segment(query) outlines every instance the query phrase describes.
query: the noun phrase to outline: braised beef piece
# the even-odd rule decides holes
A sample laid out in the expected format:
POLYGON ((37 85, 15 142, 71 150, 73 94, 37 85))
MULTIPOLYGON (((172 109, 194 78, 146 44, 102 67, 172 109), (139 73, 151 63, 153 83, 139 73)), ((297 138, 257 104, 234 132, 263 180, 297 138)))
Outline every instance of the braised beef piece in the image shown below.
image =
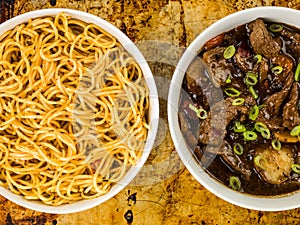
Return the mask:
POLYGON ((300 116, 298 108, 299 104, 299 83, 294 83, 292 87, 291 91, 289 95, 289 99, 283 109, 283 126, 289 129, 290 129, 300 124, 300 116))
POLYGON ((265 56, 266 58, 270 59, 275 56, 278 55, 281 49, 281 45, 274 39, 266 27, 266 26, 262 19, 258 19, 250 23, 248 27, 250 28, 251 32, 249 39, 255 53, 258 54, 265 56))
POLYGON ((216 102, 217 102, 224 97, 223 96, 222 91, 214 86, 210 78, 212 76, 210 71, 208 67, 203 61, 201 58, 197 57, 190 65, 186 74, 186 86, 189 92, 193 93, 195 101, 197 101, 197 99, 201 99, 201 104, 204 109, 208 109, 210 105, 212 105, 216 102))
POLYGON ((294 75, 291 71, 287 76, 286 78, 286 82, 282 90, 272 95, 265 99, 262 105, 263 106, 261 110, 259 112, 259 116, 258 121, 263 121, 263 122, 267 121, 272 120, 277 116, 281 108, 281 106, 288 94, 292 85, 294 79, 294 75))
POLYGON ((284 28, 280 33, 280 35, 281 35, 286 39, 292 40, 294 42, 300 44, 300 33, 298 33, 294 31, 292 31, 289 29, 284 28))
MULTIPOLYGON (((193 132, 194 128, 192 127, 191 126, 191 121, 188 117, 184 112, 179 112, 179 121, 181 129, 182 132, 185 139, 187 143, 191 149, 195 149, 197 145, 197 137, 198 137, 197 133, 195 133, 193 132)), ((195 120, 194 123, 196 123, 197 126, 200 123, 195 120)))
POLYGON ((259 65, 259 80, 260 84, 261 84, 267 79, 268 75, 269 68, 268 61, 264 58, 263 58, 259 65))
MULTIPOLYGON (((227 98, 223 100, 219 101, 219 102, 212 106, 207 118, 201 123, 199 130, 199 142, 203 144, 208 144, 211 146, 215 146, 219 148, 226 133, 226 127, 233 119, 238 117, 242 115, 246 115, 249 111, 251 107, 255 102, 251 96, 247 96, 245 99, 246 104, 239 106, 232 105, 233 98, 227 98)), ((218 151, 217 148, 209 148, 213 151, 218 151)), ((219 154, 219 152, 212 152, 216 154, 219 154)))
POLYGON ((221 145, 222 151, 221 156, 224 161, 229 165, 231 169, 235 170, 237 172, 241 173, 247 179, 249 179, 252 173, 251 167, 252 166, 247 163, 239 156, 235 154, 233 150, 231 145, 226 141, 224 139, 222 146, 221 145))
POLYGON ((294 57, 296 62, 300 62, 300 33, 296 33, 295 31, 292 31, 288 29, 284 28, 281 32, 280 34, 282 35, 285 40, 288 40, 285 45, 286 49, 286 51, 294 57))
POLYGON ((251 55, 250 47, 247 42, 243 40, 239 45, 235 54, 235 58, 237 66, 243 71, 246 72, 252 71, 253 72, 257 71, 258 67, 257 66, 259 64, 255 63, 258 61, 253 57, 252 53, 251 55), (257 68, 255 68, 256 65, 257 68))
POLYGON ((203 54, 203 59, 204 61, 208 66, 211 72, 210 74, 209 72, 210 78, 214 86, 217 87, 224 86, 228 77, 229 76, 234 73, 235 70, 233 65, 227 60, 223 57, 223 53, 226 48, 224 47, 219 47, 209 50, 203 54))
POLYGON ((271 59, 271 61, 274 66, 278 66, 276 65, 283 67, 284 70, 283 73, 280 73, 284 76, 285 76, 290 72, 292 71, 294 64, 293 60, 290 56, 283 54, 279 54, 275 56, 271 59))
POLYGON ((207 83, 209 79, 208 78, 204 73, 206 72, 205 66, 202 62, 202 59, 198 58, 197 58, 193 60, 188 69, 186 75, 187 87, 188 91, 193 93, 199 96, 202 96, 203 94, 203 84, 207 83))

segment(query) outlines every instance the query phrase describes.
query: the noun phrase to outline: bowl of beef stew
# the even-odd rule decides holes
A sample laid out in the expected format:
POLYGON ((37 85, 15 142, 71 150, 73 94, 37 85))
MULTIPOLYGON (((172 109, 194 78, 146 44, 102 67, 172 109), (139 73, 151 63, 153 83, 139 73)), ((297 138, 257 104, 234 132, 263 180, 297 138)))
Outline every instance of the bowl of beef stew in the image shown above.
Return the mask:
POLYGON ((215 195, 233 204, 250 209, 269 211, 277 211, 298 208, 300 203, 300 64, 300 11, 282 7, 257 7, 232 14, 218 21, 209 27, 198 36, 185 51, 180 60, 174 73, 170 87, 168 101, 168 116, 171 135, 179 155, 185 165, 198 182, 215 195))

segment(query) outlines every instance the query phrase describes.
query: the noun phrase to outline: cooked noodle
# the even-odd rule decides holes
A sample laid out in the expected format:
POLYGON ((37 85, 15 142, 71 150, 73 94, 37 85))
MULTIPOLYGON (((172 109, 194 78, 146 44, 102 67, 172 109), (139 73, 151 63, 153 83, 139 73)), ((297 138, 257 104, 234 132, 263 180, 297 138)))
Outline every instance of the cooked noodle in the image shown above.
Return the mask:
POLYGON ((148 91, 141 70, 135 60, 126 52, 115 38, 94 24, 88 24, 61 13, 56 16, 33 19, 6 32, 0 38, 0 184, 15 193, 22 195, 27 199, 40 200, 49 205, 58 205, 84 199, 95 198, 108 192, 114 183, 119 182, 130 166, 135 164, 141 155, 147 136, 147 132, 149 128, 147 115, 149 106, 148 91))

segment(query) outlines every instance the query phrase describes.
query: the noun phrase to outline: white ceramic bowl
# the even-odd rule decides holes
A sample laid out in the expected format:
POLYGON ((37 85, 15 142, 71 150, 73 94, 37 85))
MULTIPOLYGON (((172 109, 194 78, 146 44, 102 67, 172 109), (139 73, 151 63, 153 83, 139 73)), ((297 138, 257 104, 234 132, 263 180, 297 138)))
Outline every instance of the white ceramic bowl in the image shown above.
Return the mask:
POLYGON ((281 22, 300 28, 300 11, 282 7, 258 7, 237 12, 221 19, 210 26, 197 37, 185 51, 180 60, 174 73, 169 90, 168 103, 168 118, 171 135, 176 148, 181 159, 187 168, 197 181, 212 193, 226 201, 239 206, 250 209, 268 211, 276 211, 292 209, 300 207, 300 192, 296 192, 289 195, 274 197, 260 197, 239 193, 228 188, 224 185, 218 182, 206 173, 196 161, 186 144, 181 133, 178 118, 178 106, 182 82, 186 71, 191 62, 205 43, 212 38, 222 33, 260 17, 270 21, 281 22))
POLYGON ((93 23, 99 26, 114 36, 135 59, 138 63, 142 70, 148 87, 150 92, 149 96, 150 100, 150 107, 149 114, 150 128, 142 156, 141 157, 135 166, 132 166, 120 182, 114 185, 108 193, 100 197, 94 198, 96 199, 78 201, 70 204, 66 204, 59 206, 51 206, 44 204, 40 201, 33 201, 25 200, 22 196, 14 194, 10 191, 0 186, 0 194, 6 198, 24 207, 38 211, 49 213, 62 214, 73 213, 85 210, 101 204, 114 196, 127 186, 137 174, 145 162, 149 155, 153 145, 157 131, 159 118, 158 95, 156 85, 151 71, 145 59, 141 53, 131 40, 126 35, 113 25, 106 21, 96 16, 80 11, 68 9, 56 8, 48 9, 32 11, 15 17, 5 22, 0 25, 0 34, 1 34, 8 30, 13 28, 19 24, 26 22, 31 18, 34 18, 48 16, 54 16, 60 12, 64 12, 72 17, 89 23, 93 23))

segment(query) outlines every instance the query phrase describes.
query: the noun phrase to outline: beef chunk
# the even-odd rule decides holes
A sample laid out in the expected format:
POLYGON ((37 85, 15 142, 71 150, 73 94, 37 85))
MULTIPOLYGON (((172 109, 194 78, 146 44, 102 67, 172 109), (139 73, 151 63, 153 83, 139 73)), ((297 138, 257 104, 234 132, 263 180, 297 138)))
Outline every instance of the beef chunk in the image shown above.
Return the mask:
POLYGON ((262 105, 264 106, 259 112, 259 120, 271 120, 275 118, 278 114, 280 109, 280 107, 287 96, 290 90, 291 85, 292 87, 293 79, 294 77, 292 72, 291 72, 287 75, 286 80, 286 82, 282 90, 270 96, 264 101, 262 105))
POLYGON ((266 79, 267 79, 269 67, 267 60, 265 58, 263 59, 262 60, 259 67, 259 73, 260 77, 259 77, 261 85, 266 79))
POLYGON ((203 94, 203 89, 202 87, 208 77, 204 74, 206 70, 203 61, 199 58, 195 58, 190 65, 187 71, 186 76, 187 83, 187 87, 189 91, 194 93, 197 95, 202 96, 203 94))
POLYGON ((258 54, 262 55, 269 59, 279 54, 281 47, 279 43, 273 38, 267 29, 262 19, 257 19, 249 24, 249 28, 251 29, 250 40, 250 42, 252 46, 255 53, 258 54))
POLYGON ((289 129, 290 129, 300 124, 300 117, 298 108, 299 100, 299 83, 294 83, 290 93, 288 102, 286 104, 283 109, 283 126, 289 129))
POLYGON ((247 114, 250 108, 250 102, 255 102, 250 100, 253 96, 247 96, 246 101, 249 105, 249 106, 236 106, 232 105, 233 98, 228 98, 220 101, 212 106, 207 118, 203 122, 200 126, 199 131, 199 142, 204 144, 208 144, 211 146, 215 146, 218 148, 211 148, 212 150, 214 149, 217 151, 221 144, 226 133, 226 127, 230 122, 233 119, 241 114, 247 114))
MULTIPOLYGON (((195 149, 195 148, 197 145, 197 138, 196 138, 198 135, 194 133, 193 134, 193 129, 191 126, 191 120, 186 116, 184 112, 179 112, 179 119, 180 125, 182 132, 183 136, 184 136, 187 143, 191 149, 195 149)), ((201 123, 198 122, 198 124, 195 119, 194 123, 197 123, 197 126, 201 123)))
POLYGON ((289 41, 290 42, 286 42, 286 48, 287 52, 291 54, 295 58, 296 62, 300 62, 300 34, 289 30, 287 29, 283 29, 281 32, 281 34, 284 38, 285 39, 289 41))
POLYGON ((222 91, 214 86, 211 80, 212 75, 210 74, 211 72, 208 67, 203 61, 200 57, 196 57, 192 62, 188 69, 186 74, 187 86, 188 90, 196 95, 198 99, 203 99, 202 106, 204 108, 209 105, 219 101, 219 100, 223 98, 223 96, 222 91))
POLYGON ((221 156, 226 163, 234 170, 244 175, 244 177, 249 178, 250 178, 252 172, 251 171, 251 165, 247 164, 248 163, 243 162, 242 158, 235 154, 232 148, 227 141, 224 141, 221 147, 222 150, 221 155, 221 156))
POLYGON ((208 51, 203 54, 203 59, 204 61, 208 66, 211 72, 212 73, 209 73, 211 81, 215 87, 219 87, 224 85, 226 84, 226 80, 228 76, 234 73, 234 68, 232 64, 233 63, 229 63, 223 56, 223 53, 226 48, 224 47, 218 47, 208 51))
POLYGON ((285 28, 281 31, 280 35, 281 34, 285 39, 288 39, 295 42, 296 43, 300 44, 300 33, 297 33, 292 31, 285 28))
POLYGON ((248 46, 244 46, 247 44, 243 44, 246 42, 241 42, 243 43, 239 46, 235 55, 236 60, 237 64, 238 67, 245 72, 253 71, 253 67, 254 61, 253 57, 249 49, 248 50, 248 46))
POLYGON ((277 54, 279 55, 274 56, 271 60, 272 63, 276 65, 282 66, 284 68, 284 72, 281 74, 285 75, 289 73, 291 71, 292 71, 294 63, 293 64, 293 59, 291 58, 287 55, 281 54, 277 54))

